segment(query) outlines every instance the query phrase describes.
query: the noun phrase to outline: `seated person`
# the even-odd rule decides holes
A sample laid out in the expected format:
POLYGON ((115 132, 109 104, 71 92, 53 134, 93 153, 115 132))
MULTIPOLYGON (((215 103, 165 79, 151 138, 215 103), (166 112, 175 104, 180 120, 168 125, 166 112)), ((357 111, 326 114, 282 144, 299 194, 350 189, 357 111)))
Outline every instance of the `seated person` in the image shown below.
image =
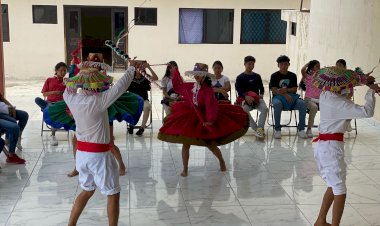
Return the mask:
POLYGON ((176 93, 175 92, 173 88, 172 79, 174 71, 178 68, 177 63, 174 61, 170 61, 168 65, 164 76, 161 82, 162 89, 164 98, 161 102, 162 105, 165 112, 166 116, 170 114, 171 112, 171 107, 174 103, 180 99, 180 96, 176 93))
POLYGON ((6 161, 7 163, 18 164, 24 164, 25 160, 21 158, 15 153, 16 149, 16 147, 20 133, 20 129, 19 125, 15 122, 4 119, 0 119, 0 129, 1 131, 5 131, 6 137, 8 138, 9 142, 9 152, 6 161))
MULTIPOLYGON (((63 93, 65 89, 65 85, 64 84, 63 79, 67 72, 67 66, 65 63, 61 62, 55 66, 55 75, 52 77, 48 78, 45 82, 41 92, 46 99, 46 100, 43 99, 39 97, 35 98, 35 100, 36 104, 40 107, 42 112, 46 107, 47 105, 63 100, 63 93)), ((52 128, 51 130, 50 143, 53 147, 58 145, 58 141, 56 140, 55 133, 57 129, 56 128, 52 128)))
MULTIPOLYGON (((19 128, 19 135, 17 138, 17 142, 16 146, 21 152, 22 148, 21 141, 22 133, 28 121, 29 116, 27 112, 18 109, 14 106, 1 94, 0 95, 0 119, 6 120, 18 124, 19 128)), ((6 143, 10 142, 8 141, 9 137, 6 137, 7 142, 6 143)))
POLYGON ((290 60, 287 56, 283 55, 277 58, 277 62, 279 70, 271 75, 269 87, 273 94, 272 102, 274 111, 275 129, 274 138, 281 139, 281 114, 282 110, 299 110, 298 136, 301 138, 307 138, 305 131, 305 127, 306 107, 304 101, 296 94, 298 86, 297 85, 297 76, 292 72, 288 71, 290 64, 290 60))
POLYGON ((314 120, 319 108, 318 106, 319 104, 319 97, 321 93, 322 90, 316 87, 312 84, 313 82, 313 77, 314 73, 318 72, 320 68, 320 64, 318 60, 313 60, 306 64, 305 64, 301 70, 302 76, 302 82, 303 80, 306 87, 305 90, 304 101, 309 112, 308 124, 306 134, 309 138, 313 137, 312 128, 314 125, 314 120))
POLYGON ((263 99, 264 91, 264 87, 262 81, 261 76, 253 71, 255 63, 255 58, 252 56, 246 56, 244 60, 245 71, 237 77, 235 86, 238 94, 238 99, 241 98, 243 110, 249 114, 250 127, 255 131, 255 136, 261 138, 265 137, 264 127, 268 111, 268 107, 263 99), (258 120, 258 124, 255 122, 250 113, 253 109, 257 109, 260 113, 258 120), (252 92, 257 96, 258 104, 251 95, 248 95, 249 92, 252 92))
MULTIPOLYGON (((154 81, 158 80, 158 78, 156 74, 152 69, 149 64, 145 61, 136 61, 136 65, 137 69, 135 72, 135 76, 128 89, 128 91, 134 93, 138 95, 144 99, 144 103, 143 116, 141 125, 140 129, 135 134, 141 137, 143 133, 151 111, 151 105, 148 98, 148 91, 151 90, 151 82, 141 74, 142 72, 146 74, 145 69, 146 68, 150 71, 152 75, 150 76, 152 81, 154 81)), ((129 125, 129 126, 128 130, 129 134, 133 134, 134 125, 129 125)))
POLYGON ((231 90, 231 85, 228 77, 224 75, 220 74, 223 72, 223 66, 221 62, 222 61, 215 61, 213 64, 213 69, 215 77, 215 79, 212 79, 212 86, 217 100, 229 100, 229 97, 228 92, 232 91, 231 90))

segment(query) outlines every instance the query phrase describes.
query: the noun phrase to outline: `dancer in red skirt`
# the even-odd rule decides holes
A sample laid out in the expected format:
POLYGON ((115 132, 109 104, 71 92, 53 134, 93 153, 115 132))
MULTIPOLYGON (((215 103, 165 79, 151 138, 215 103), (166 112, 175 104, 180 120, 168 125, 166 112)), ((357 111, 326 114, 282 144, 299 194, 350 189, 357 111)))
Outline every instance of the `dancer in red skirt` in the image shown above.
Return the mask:
POLYGON ((177 68, 171 70, 175 70, 173 78, 173 87, 176 93, 182 95, 183 101, 176 102, 172 107, 172 112, 166 119, 158 134, 158 139, 173 143, 179 143, 183 144, 182 151, 183 169, 181 176, 187 176, 188 172, 189 151, 191 145, 204 146, 208 148, 218 159, 220 163, 220 171, 226 171, 225 163, 218 145, 223 145, 231 142, 241 137, 247 132, 248 126, 248 117, 247 113, 243 111, 241 107, 233 105, 226 101, 218 102, 215 97, 211 84, 211 80, 212 74, 208 73, 208 66, 205 64, 197 63, 193 71, 189 71, 184 74, 195 78, 196 82, 192 83, 184 82, 181 77, 177 68))

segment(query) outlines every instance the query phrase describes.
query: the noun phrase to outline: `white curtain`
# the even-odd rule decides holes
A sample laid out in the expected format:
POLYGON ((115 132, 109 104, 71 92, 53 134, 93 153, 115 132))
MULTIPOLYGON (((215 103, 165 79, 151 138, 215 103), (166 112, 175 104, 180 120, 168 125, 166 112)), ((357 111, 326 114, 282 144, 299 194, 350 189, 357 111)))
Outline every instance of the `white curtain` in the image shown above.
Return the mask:
POLYGON ((193 44, 202 43, 203 37, 203 10, 201 9, 180 9, 180 18, 179 39, 180 43, 187 44, 193 44))

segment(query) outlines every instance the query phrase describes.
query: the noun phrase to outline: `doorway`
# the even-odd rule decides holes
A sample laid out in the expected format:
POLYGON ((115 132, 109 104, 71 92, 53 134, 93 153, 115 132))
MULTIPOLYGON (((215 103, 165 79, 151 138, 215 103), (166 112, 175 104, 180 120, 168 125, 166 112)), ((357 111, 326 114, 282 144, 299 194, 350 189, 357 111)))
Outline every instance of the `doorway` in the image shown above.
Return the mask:
MULTIPOLYGON (((124 30, 127 25, 127 7, 104 7, 82 6, 64 6, 65 24, 64 22, 65 30, 66 62, 70 64, 71 58, 71 53, 77 46, 78 39, 82 41, 83 47, 81 52, 79 55, 82 61, 87 59, 88 53, 102 53, 104 62, 112 66, 113 69, 125 69, 125 63, 109 48, 104 45, 106 40, 111 40, 115 41, 124 30)), ((123 38, 120 43, 119 47, 127 52, 127 38, 123 38)))

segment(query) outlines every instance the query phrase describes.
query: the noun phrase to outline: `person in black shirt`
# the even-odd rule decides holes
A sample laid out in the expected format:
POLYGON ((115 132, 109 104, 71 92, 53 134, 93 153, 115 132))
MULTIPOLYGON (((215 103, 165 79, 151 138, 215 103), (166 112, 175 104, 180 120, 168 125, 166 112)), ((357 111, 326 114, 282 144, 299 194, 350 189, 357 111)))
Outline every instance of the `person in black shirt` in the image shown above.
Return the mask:
MULTIPOLYGON (((128 89, 128 91, 136 94, 140 96, 144 99, 144 103, 143 116, 141 125, 140 129, 135 134, 141 137, 143 133, 146 126, 147 121, 149 117, 151 109, 151 105, 149 101, 148 95, 148 91, 151 90, 151 82, 147 79, 137 70, 135 72, 135 76, 133 80, 128 89)), ((150 66, 146 61, 137 61, 138 63, 137 67, 139 67, 143 70, 147 69, 152 73, 151 77, 152 81, 154 81, 158 80, 158 78, 156 74, 150 66)), ((129 134, 133 134, 133 129, 134 129, 132 125, 129 125, 129 126, 128 130, 129 134)))
POLYGON ((303 100, 296 94, 298 86, 297 83, 297 76, 292 72, 288 71, 290 64, 290 59, 286 56, 283 55, 277 58, 278 66, 280 70, 272 74, 271 77, 269 87, 273 94, 272 102, 274 110, 275 127, 275 131, 274 136, 277 140, 281 138, 281 114, 282 110, 291 110, 295 109, 299 111, 298 136, 302 138, 307 138, 305 131, 306 106, 303 100))
POLYGON ((255 63, 255 58, 252 56, 246 56, 244 60, 245 71, 238 76, 236 80, 235 87, 239 98, 243 98, 242 106, 244 111, 248 113, 250 122, 250 126, 255 132, 255 136, 261 138, 265 137, 264 127, 268 111, 268 107, 263 99, 264 91, 264 87, 262 81, 261 76, 253 71, 255 63), (253 119, 249 112, 256 108, 260 113, 257 124, 253 119), (249 91, 256 93, 259 97, 259 103, 255 103, 254 99, 249 95, 247 95, 249 91))

